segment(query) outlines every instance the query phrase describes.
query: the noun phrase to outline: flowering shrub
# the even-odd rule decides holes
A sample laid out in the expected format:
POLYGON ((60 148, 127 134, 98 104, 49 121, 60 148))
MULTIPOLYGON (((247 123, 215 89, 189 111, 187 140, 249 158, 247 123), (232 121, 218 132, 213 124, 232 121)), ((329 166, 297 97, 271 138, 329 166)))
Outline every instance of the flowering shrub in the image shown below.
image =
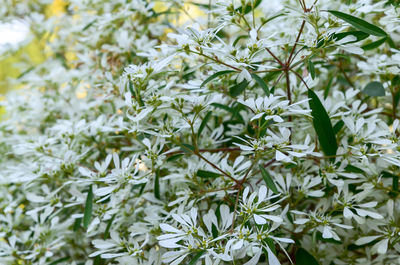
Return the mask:
POLYGON ((400 97, 400 17, 397 1, 259 0, 190 2, 174 1, 157 2, 144 0, 86 1, 71 0, 63 4, 53 17, 47 13, 49 0, 36 1, 5 2, 0 11, 3 18, 24 17, 30 21, 31 30, 44 41, 48 59, 38 66, 18 65, 25 72, 13 83, 21 88, 10 92, 1 104, 6 110, 0 125, 0 264, 271 264, 400 264, 399 168, 400 164, 398 105, 400 97))

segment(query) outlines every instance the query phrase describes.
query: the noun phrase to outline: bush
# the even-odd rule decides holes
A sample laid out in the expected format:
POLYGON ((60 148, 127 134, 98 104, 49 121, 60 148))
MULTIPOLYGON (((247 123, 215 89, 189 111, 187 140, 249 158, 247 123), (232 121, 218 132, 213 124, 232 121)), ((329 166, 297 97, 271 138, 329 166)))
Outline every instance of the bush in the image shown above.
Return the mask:
POLYGON ((0 174, 0 263, 5 264, 296 264, 400 264, 399 170, 400 162, 398 106, 400 91, 399 14, 396 1, 294 1, 257 0, 199 2, 127 0, 103 1, 56 1, 49 7, 49 0, 6 3, 0 11, 4 18, 23 17, 30 21, 31 32, 46 43, 48 60, 36 66, 19 64, 22 74, 14 83, 25 87, 9 92, 1 105, 7 109, 0 124, 1 169, 0 174))

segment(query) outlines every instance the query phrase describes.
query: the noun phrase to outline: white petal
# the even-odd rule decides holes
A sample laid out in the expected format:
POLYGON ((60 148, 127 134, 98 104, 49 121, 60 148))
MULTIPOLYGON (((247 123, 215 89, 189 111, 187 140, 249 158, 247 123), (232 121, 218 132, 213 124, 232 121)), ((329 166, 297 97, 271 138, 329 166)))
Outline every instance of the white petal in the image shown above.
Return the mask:
POLYGON ((389 239, 385 239, 379 242, 375 245, 376 248, 378 253, 381 254, 385 254, 387 251, 389 239))
POLYGON ((344 217, 348 219, 351 219, 353 215, 353 212, 347 207, 345 207, 343 213, 344 217))
POLYGON ((358 239, 355 243, 357 245, 363 245, 371 242, 380 237, 382 236, 368 236, 366 237, 362 237, 358 239))
POLYGON ((160 223, 160 228, 164 231, 175 233, 181 233, 181 231, 171 226, 172 225, 162 223, 161 225, 160 223))
POLYGON ((254 214, 254 219, 256 223, 260 225, 261 224, 265 224, 267 223, 266 220, 259 216, 260 215, 254 214))

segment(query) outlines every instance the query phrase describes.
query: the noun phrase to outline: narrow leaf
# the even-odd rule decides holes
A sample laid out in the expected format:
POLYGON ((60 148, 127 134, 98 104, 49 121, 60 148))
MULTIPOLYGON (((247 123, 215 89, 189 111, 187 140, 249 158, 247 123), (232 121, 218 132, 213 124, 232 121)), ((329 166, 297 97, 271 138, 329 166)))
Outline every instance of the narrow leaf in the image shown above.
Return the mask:
POLYGON ((295 255, 296 260, 295 264, 298 265, 319 265, 318 261, 308 252, 304 249, 303 248, 299 248, 296 253, 296 257, 295 255))
POLYGON ((199 138, 206 125, 211 116, 212 112, 210 110, 205 116, 203 119, 201 124, 200 125, 198 132, 198 136, 199 138))
POLYGON ((83 224, 84 228, 87 228, 90 222, 92 216, 93 198, 93 193, 92 186, 90 186, 87 196, 85 206, 83 220, 83 224))
POLYGON ((338 121, 334 126, 333 129, 335 134, 336 134, 343 128, 344 124, 343 120, 338 121))
POLYGON ((110 220, 109 220, 104 233, 104 239, 107 239, 109 236, 109 232, 112 224, 116 216, 116 214, 114 214, 110 220))
POLYGON ((200 258, 206 251, 207 250, 203 250, 201 251, 197 254, 193 258, 188 264, 188 265, 192 265, 196 264, 196 263, 200 258))
POLYGON ((386 32, 380 28, 366 21, 348 14, 343 13, 338 11, 330 10, 328 10, 328 12, 337 17, 345 21, 353 26, 359 30, 371 35, 383 37, 384 37, 388 36, 386 32))
POLYGON ((333 38, 339 41, 344 38, 350 35, 356 37, 356 40, 348 43, 353 43, 361 41, 369 37, 369 34, 366 33, 361 31, 347 31, 349 32, 345 32, 337 33, 333 34, 333 38))
POLYGON ((310 72, 312 79, 315 79, 315 67, 313 63, 311 62, 313 61, 308 61, 308 71, 310 72))
POLYGON ((216 178, 220 177, 220 174, 208 171, 202 170, 198 170, 196 174, 198 177, 203 178, 216 178))
POLYGON ((374 97, 381 96, 385 96, 385 90, 382 84, 382 83, 376 81, 372 81, 374 82, 370 82, 363 90, 362 93, 366 94, 366 95, 374 97))
POLYGON ((260 170, 264 180, 268 188, 272 190, 276 195, 278 192, 277 188, 271 177, 265 168, 261 165, 259 165, 260 170))
POLYGON ((238 84, 235 85, 229 88, 229 93, 232 97, 236 97, 242 93, 244 91, 248 84, 248 81, 246 80, 244 80, 238 84))
POLYGON ((259 76, 258 75, 253 73, 254 74, 250 74, 257 83, 264 91, 267 96, 271 95, 270 94, 269 88, 268 87, 264 80, 259 76))
POLYGON ((161 198, 160 193, 159 175, 159 169, 157 169, 155 173, 154 188, 154 192, 155 198, 159 199, 161 198))
POLYGON ((309 104, 312 111, 311 114, 313 118, 313 122, 314 128, 316 132, 322 149, 326 156, 332 156, 336 155, 336 152, 338 148, 334 131, 329 117, 326 111, 318 97, 313 91, 309 89, 308 92, 308 96, 310 99, 309 104))
POLYGON ((217 77, 223 75, 235 72, 236 71, 230 70, 225 70, 223 71, 217 72, 207 78, 200 86, 201 87, 202 87, 217 77))
POLYGON ((382 38, 376 41, 365 45, 361 47, 362 49, 366 51, 367 50, 371 50, 377 48, 382 45, 382 44, 386 42, 387 38, 385 37, 383 38, 382 38))

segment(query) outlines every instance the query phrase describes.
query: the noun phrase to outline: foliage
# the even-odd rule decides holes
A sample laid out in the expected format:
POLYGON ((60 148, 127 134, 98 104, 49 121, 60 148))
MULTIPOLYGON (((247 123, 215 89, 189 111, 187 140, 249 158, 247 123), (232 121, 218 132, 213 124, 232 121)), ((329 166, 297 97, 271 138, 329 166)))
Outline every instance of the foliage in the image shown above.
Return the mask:
POLYGON ((22 74, 12 82, 22 88, 9 92, 1 105, 7 110, 0 125, 0 264, 243 264, 396 264, 400 262, 399 170, 400 164, 398 105, 400 97, 400 54, 398 47, 400 36, 400 16, 395 1, 270 0, 214 1, 199 2, 134 0, 97 1, 54 1, 59 7, 47 0, 21 2, 4 0, 0 10, 1 17, 28 19, 34 37, 44 42, 47 60, 33 67, 28 63, 17 64, 22 74))

